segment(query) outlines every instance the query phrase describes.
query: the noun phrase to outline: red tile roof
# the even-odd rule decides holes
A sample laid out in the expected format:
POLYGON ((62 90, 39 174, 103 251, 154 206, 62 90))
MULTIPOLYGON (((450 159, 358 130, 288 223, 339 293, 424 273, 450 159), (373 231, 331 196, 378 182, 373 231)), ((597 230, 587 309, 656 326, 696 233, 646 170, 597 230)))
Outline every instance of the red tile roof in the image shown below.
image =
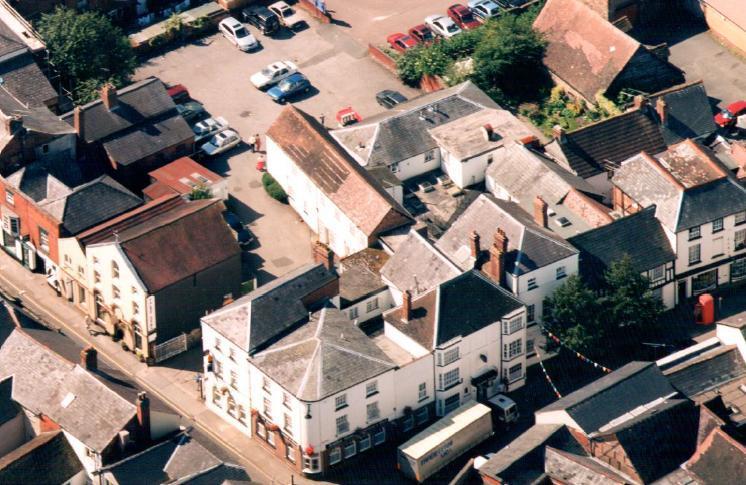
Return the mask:
POLYGON ((175 190, 181 194, 187 194, 191 192, 193 188, 190 184, 205 185, 209 185, 223 180, 223 177, 213 172, 189 157, 182 157, 162 167, 148 173, 153 181, 161 183, 175 190), (200 180, 200 177, 208 181, 200 180))

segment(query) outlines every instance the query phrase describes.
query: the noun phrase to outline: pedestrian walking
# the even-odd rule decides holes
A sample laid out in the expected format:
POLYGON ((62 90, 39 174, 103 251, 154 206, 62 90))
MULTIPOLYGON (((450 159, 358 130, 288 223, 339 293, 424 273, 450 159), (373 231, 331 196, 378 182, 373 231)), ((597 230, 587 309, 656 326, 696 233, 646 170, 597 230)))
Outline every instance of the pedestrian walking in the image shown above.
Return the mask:
POLYGON ((255 152, 255 148, 257 140, 255 136, 251 136, 248 141, 249 150, 253 153, 255 152))
POLYGON ((253 138, 254 140, 254 149, 256 152, 260 152, 261 150, 261 141, 260 136, 259 134, 255 134, 253 138))

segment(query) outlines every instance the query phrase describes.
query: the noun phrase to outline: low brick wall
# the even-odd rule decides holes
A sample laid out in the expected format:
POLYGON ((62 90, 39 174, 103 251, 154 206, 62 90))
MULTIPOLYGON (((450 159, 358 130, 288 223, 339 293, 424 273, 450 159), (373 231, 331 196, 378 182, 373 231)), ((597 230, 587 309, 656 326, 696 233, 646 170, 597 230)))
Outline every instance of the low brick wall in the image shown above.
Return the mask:
POLYGON ((322 23, 331 23, 331 16, 327 13, 323 13, 317 9, 314 3, 310 0, 299 0, 296 6, 303 9, 312 15, 316 19, 322 23))
POLYGON ((393 73, 397 75, 396 61, 382 50, 379 48, 369 43, 368 48, 369 54, 374 60, 393 73))
POLYGON ((434 92, 442 89, 445 87, 443 81, 437 76, 424 75, 420 81, 420 88, 427 93, 434 92))

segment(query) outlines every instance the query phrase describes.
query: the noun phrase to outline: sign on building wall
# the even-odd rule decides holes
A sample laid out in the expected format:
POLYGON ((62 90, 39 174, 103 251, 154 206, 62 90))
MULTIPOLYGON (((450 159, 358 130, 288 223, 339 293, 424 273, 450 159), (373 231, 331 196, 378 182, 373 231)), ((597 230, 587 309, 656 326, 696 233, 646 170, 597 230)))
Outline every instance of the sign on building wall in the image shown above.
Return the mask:
POLYGON ((146 318, 148 334, 155 331, 155 300, 153 295, 147 297, 146 302, 146 318))

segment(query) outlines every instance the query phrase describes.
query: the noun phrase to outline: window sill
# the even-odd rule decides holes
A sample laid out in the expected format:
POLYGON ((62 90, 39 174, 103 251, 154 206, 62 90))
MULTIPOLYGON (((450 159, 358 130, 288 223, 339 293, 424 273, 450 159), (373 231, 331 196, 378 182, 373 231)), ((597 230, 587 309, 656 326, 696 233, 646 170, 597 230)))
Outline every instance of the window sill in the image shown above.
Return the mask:
POLYGON ((366 394, 366 398, 369 398, 378 394, 379 394, 379 391, 376 391, 368 394, 366 394))
POLYGON ((420 403, 427 400, 429 397, 430 396, 425 396, 421 398, 416 402, 420 403))
POLYGON ((689 242, 698 240, 702 239, 702 235, 694 237, 689 237, 688 240, 689 242))
POLYGON ((712 255, 712 259, 714 259, 722 257, 726 254, 723 253, 718 254, 712 255))
POLYGON ((439 389, 439 391, 444 392, 449 390, 463 383, 463 379, 459 379, 459 380, 453 383, 446 387, 439 389))
POLYGON ((561 280, 567 277, 567 275, 564 275, 556 277, 556 280, 561 280))
POLYGON ((691 266, 693 266, 701 263, 701 260, 696 260, 698 261, 689 261, 688 265, 691 266))
POLYGON ((712 234, 720 233, 720 232, 724 231, 724 228, 723 228, 716 230, 712 230, 712 234))
POLYGON ((339 411, 344 409, 350 406, 347 404, 345 404, 345 405, 337 407, 335 407, 335 411, 339 411))

